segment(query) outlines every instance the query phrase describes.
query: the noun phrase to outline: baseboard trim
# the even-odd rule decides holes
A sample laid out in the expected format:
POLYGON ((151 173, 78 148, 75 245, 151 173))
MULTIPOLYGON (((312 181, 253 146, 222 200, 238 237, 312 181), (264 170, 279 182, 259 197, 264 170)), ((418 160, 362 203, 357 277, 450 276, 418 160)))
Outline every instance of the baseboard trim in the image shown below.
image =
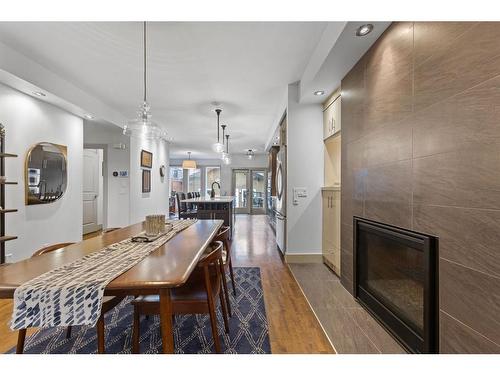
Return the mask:
POLYGON ((320 253, 316 254, 298 253, 287 254, 289 253, 285 254, 285 262, 288 263, 323 263, 323 255, 320 253))

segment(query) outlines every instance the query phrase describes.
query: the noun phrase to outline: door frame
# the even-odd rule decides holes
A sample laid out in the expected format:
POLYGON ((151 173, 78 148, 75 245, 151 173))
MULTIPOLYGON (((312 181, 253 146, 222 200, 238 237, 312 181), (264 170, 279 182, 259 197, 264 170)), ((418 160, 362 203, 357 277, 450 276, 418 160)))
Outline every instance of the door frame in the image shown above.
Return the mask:
POLYGON ((107 152, 108 144, 95 144, 85 143, 83 149, 103 149, 103 163, 102 167, 103 179, 103 201, 102 224, 102 228, 108 228, 108 177, 107 179, 108 173, 108 161, 107 152))
MULTIPOLYGON (((247 172, 247 182, 246 180, 247 190, 253 194, 253 187, 252 172, 264 172, 264 181, 268 182, 267 181, 268 168, 263 167, 261 168, 254 167, 250 168, 239 167, 231 169, 231 195, 235 196, 235 188, 236 184, 235 179, 235 172, 240 171, 247 172)), ((236 214, 249 214, 254 215, 267 213, 267 198, 268 190, 266 185, 264 191, 263 204, 263 208, 253 208, 253 197, 250 195, 248 199, 248 207, 243 209, 244 208, 235 208, 234 210, 236 214)))

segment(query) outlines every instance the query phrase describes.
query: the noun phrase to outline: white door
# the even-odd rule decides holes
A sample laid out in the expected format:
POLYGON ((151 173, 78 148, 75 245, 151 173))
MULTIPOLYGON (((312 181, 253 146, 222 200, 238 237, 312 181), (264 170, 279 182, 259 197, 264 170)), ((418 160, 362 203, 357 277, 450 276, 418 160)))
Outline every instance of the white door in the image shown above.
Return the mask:
POLYGON ((98 222, 98 209, 99 187, 99 169, 100 160, 98 150, 92 149, 84 149, 83 176, 83 234, 85 234, 99 230, 103 227, 98 222))

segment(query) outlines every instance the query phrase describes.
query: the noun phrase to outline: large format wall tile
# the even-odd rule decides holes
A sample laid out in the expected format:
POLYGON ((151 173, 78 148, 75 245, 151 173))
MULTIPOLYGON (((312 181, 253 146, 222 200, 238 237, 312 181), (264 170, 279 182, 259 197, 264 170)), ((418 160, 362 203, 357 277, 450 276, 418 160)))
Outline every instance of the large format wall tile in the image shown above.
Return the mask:
POLYGON ((391 124, 375 130, 362 139, 363 152, 363 165, 370 166, 411 159, 412 157, 412 129, 409 121, 403 121, 391 124))
POLYGON ((500 210, 483 210, 436 206, 427 206, 415 205, 413 211, 413 218, 414 230, 439 236, 439 256, 452 261, 477 270, 500 277, 500 258, 498 248, 500 241, 500 210))
POLYGON ((498 318, 500 315, 500 293, 498 292, 500 285, 500 278, 492 276, 440 259, 439 275, 440 293, 440 308, 442 310, 494 342, 500 344, 500 321, 498 318))
POLYGON ((366 218, 401 227, 411 228, 411 160, 382 165, 384 166, 376 167, 369 168, 365 181, 365 210, 364 215, 366 218))
POLYGON ((415 112, 463 91, 500 74, 500 28, 497 22, 484 22, 471 28, 456 39, 445 45, 423 63, 416 66, 414 74, 415 96, 414 100, 415 112))
POLYGON ((440 103, 429 107, 415 114, 409 122, 413 128, 413 156, 417 158, 445 152, 458 151, 462 153, 467 149, 481 147, 485 145, 491 145, 500 146, 500 128, 498 124, 500 120, 500 76, 499 76, 463 92, 440 103))
POLYGON ((388 28, 342 81, 342 89, 346 88, 346 95, 342 97, 342 190, 341 211, 342 223, 341 244, 342 284, 352 292, 352 246, 348 246, 352 233, 352 216, 356 215, 398 226, 437 235, 440 239, 440 289, 441 307, 445 312, 440 341, 444 352, 500 352, 493 342, 500 343, 500 289, 500 253, 497 249, 500 242, 500 45, 500 23, 437 23, 395 23, 388 28))
POLYGON ((461 151, 439 154, 413 160, 413 180, 414 204, 426 204, 495 209, 500 209, 500 153, 497 145, 484 145, 468 148, 467 152, 461 151))
POLYGON ((449 315, 441 311, 440 316, 440 353, 456 354, 455 353, 481 354, 500 353, 500 346, 476 332, 469 327, 458 321, 449 315))
POLYGON ((365 130, 364 113, 364 102, 365 98, 364 83, 364 59, 362 58, 351 70, 346 76, 341 88, 342 101, 346 102, 341 104, 342 143, 349 143, 361 137, 365 130))
POLYGON ((383 34, 373 49, 366 53, 365 89, 366 93, 364 112, 365 127, 369 132, 393 122, 397 122, 411 114, 412 110, 412 101, 413 83, 412 70, 413 66, 412 53, 413 40, 412 33, 412 23, 393 24, 390 31, 383 34))
POLYGON ((478 24, 475 22, 416 22, 414 25, 414 53, 415 65, 417 66, 430 57, 446 48, 451 43, 472 27, 478 24))

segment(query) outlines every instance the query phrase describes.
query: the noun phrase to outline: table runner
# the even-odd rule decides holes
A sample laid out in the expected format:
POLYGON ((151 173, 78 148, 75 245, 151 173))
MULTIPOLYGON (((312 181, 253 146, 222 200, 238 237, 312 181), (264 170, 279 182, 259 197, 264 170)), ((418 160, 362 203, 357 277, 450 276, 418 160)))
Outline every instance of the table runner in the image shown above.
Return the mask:
POLYGON ((108 283, 138 263, 153 251, 171 239, 178 233, 196 222, 196 219, 166 221, 174 226, 171 231, 153 242, 146 243, 134 242, 129 238, 92 253, 71 263, 45 273, 23 284, 16 289, 14 295, 14 306, 11 324, 11 329, 16 330, 31 327, 46 327, 78 325, 95 325, 101 313, 102 302, 104 290, 108 283))

